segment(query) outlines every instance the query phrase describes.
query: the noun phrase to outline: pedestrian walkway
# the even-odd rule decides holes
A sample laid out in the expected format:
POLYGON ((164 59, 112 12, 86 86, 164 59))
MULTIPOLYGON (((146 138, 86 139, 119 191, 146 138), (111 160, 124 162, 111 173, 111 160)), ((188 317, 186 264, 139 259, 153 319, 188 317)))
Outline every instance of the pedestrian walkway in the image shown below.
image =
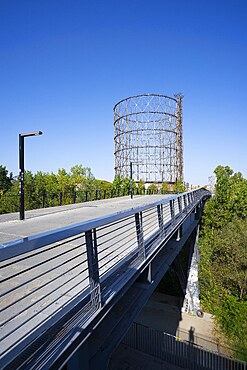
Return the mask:
POLYGON ((18 239, 45 232, 59 228, 86 221, 130 209, 147 204, 150 204, 165 198, 170 197, 170 195, 153 195, 149 196, 136 196, 132 199, 128 196, 116 198, 94 201, 62 206, 25 211, 25 220, 19 220, 19 214, 16 213, 0 215, 0 244, 9 242, 18 239))

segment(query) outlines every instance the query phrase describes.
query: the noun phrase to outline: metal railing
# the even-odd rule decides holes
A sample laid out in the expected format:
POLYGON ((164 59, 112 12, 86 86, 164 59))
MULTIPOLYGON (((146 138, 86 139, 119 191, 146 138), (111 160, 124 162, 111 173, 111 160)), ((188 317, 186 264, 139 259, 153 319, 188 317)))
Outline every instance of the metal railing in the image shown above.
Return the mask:
POLYGON ((158 246, 171 236, 177 228, 190 213, 196 211, 203 198, 209 196, 209 192, 204 189, 198 189, 193 191, 174 196, 157 202, 96 219, 0 245, 1 292, 0 296, 1 348, 0 358, 3 364, 9 362, 29 344, 45 332, 49 335, 52 327, 60 320, 66 320, 66 316, 78 303, 83 309, 80 323, 85 323, 113 298, 144 263, 146 259, 154 253, 158 246))
MULTIPOLYGON (((217 353, 230 357, 237 357, 241 358, 245 355, 244 353, 229 346, 220 342, 220 341, 216 339, 214 340, 206 335, 193 334, 193 341, 194 345, 196 345, 217 353)), ((176 332, 176 337, 186 342, 191 341, 189 340, 190 336, 190 331, 182 329, 178 327, 178 328, 176 332)))
POLYGON ((231 358, 218 353, 206 350, 204 348, 187 341, 181 340, 177 337, 137 323, 133 323, 122 342, 124 344, 130 347, 180 367, 192 370, 225 370, 229 369, 234 370, 246 370, 247 366, 246 362, 231 358))
MULTIPOLYGON (((59 191, 55 192, 41 192, 25 193, 24 197, 25 203, 25 210, 30 210, 64 205, 81 203, 90 201, 114 198, 124 196, 130 195, 132 190, 125 188, 121 188, 117 189, 111 188, 106 189, 85 190, 71 191, 67 191, 63 192, 59 191)), ((20 207, 20 194, 12 194, 6 193, 0 196, 0 214, 18 212, 20 207)), ((173 194, 175 193, 161 190, 149 189, 139 189, 137 188, 133 190, 133 195, 173 194)))

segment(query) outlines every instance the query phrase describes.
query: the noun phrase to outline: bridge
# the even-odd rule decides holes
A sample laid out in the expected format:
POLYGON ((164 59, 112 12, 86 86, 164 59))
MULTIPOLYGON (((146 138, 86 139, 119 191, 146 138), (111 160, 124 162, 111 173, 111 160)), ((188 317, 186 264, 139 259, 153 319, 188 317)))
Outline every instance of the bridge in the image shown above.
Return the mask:
POLYGON ((185 193, 171 196, 140 196, 133 199, 122 198, 112 201, 104 200, 76 206, 70 211, 65 207, 58 212, 54 209, 33 212, 30 218, 25 221, 10 220, 6 214, 5 222, 0 223, 1 291, 0 312, 1 330, 0 369, 61 369, 65 366, 69 369, 76 369, 83 361, 83 369, 105 369, 111 353, 122 339, 135 318, 183 247, 199 223, 205 201, 211 194, 206 190, 202 188, 185 193), (44 212, 46 216, 41 216, 39 212, 44 212))

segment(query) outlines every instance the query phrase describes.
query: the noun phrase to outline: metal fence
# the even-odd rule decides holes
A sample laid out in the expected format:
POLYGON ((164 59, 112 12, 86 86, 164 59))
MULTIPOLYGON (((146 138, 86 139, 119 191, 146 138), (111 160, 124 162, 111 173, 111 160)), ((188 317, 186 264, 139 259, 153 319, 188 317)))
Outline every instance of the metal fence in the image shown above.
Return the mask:
POLYGON ((204 348, 189 342, 181 340, 177 337, 137 323, 133 323, 122 342, 130 347, 170 363, 187 369, 194 370, 247 370, 247 363, 242 361, 231 358, 212 351, 205 350, 204 348))
MULTIPOLYGON (((25 209, 27 210, 43 208, 57 206, 80 203, 97 200, 108 199, 117 197, 126 196, 131 194, 131 190, 126 188, 121 188, 117 189, 111 188, 106 189, 100 189, 90 190, 63 192, 45 192, 39 193, 35 192, 31 193, 25 193, 24 197, 25 205, 25 209)), ((4 195, 0 195, 0 214, 18 212, 20 207, 20 194, 13 194, 5 193, 4 195)), ((135 188, 133 191, 133 195, 171 194, 175 193, 171 191, 166 191, 155 189, 141 189, 135 188)))
POLYGON ((0 245, 1 292, 0 297, 0 316, 1 328, 0 332, 1 346, 0 360, 5 365, 32 342, 47 332, 47 336, 51 335, 55 324, 60 320, 67 320, 66 316, 78 303, 83 310, 81 314, 81 323, 86 322, 121 289, 143 264, 146 258, 151 256, 162 242, 171 236, 176 228, 189 213, 196 212, 204 197, 210 194, 204 188, 174 196, 157 202, 104 217, 0 245))
MULTIPOLYGON (((193 343, 196 345, 217 353, 230 357, 234 357, 234 355, 239 358, 243 357, 244 359, 244 353, 238 350, 232 348, 222 343, 218 340, 212 340, 212 338, 205 335, 204 336, 196 334, 193 334, 193 343)), ((176 336, 184 341, 190 341, 190 332, 187 330, 183 330, 185 329, 178 328, 176 334, 176 336)))

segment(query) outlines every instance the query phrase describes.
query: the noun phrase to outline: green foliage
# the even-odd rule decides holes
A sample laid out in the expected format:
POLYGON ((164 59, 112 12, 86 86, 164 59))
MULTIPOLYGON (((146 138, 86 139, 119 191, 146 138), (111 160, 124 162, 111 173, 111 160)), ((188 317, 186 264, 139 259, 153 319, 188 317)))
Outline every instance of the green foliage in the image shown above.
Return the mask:
POLYGON ((217 180, 215 188, 215 194, 206 205, 204 212, 203 223, 204 229, 206 229, 206 233, 208 233, 208 229, 219 229, 232 220, 236 215, 240 218, 245 218, 247 215, 247 180, 239 173, 233 174, 233 171, 228 167, 218 166, 214 171, 217 177, 217 180))
POLYGON ((137 185, 138 193, 141 194, 145 194, 145 182, 143 180, 139 180, 138 184, 137 185))
POLYGON ((0 214, 3 213, 10 213, 18 211, 19 207, 19 195, 18 197, 19 189, 19 182, 15 180, 13 180, 10 189, 4 193, 4 195, 0 197, 0 214))
POLYGON ((174 192, 177 193, 182 193, 186 191, 185 187, 182 181, 183 180, 177 180, 174 186, 174 192))
POLYGON ((216 284, 222 286, 235 296, 241 300, 246 299, 247 283, 247 219, 242 220, 235 216, 231 222, 223 227, 217 234, 214 239, 214 247, 212 253, 212 268, 215 272, 215 276, 216 284))
MULTIPOLYGON (((95 179, 90 168, 80 165, 76 165, 68 172, 64 169, 59 169, 57 174, 51 173, 43 173, 39 171, 35 174, 33 174, 29 171, 25 171, 24 178, 25 209, 32 209, 39 208, 45 205, 46 207, 59 205, 62 199, 62 204, 68 204, 73 202, 74 198, 74 191, 78 192, 77 202, 85 200, 85 191, 91 192, 88 197, 90 200, 90 194, 101 188, 100 184, 95 179), (83 194, 79 194, 80 190, 83 194)), ((8 172, 5 167, 0 166, 0 181, 2 173, 2 182, 4 191, 0 190, 0 213, 15 212, 19 210, 19 181, 13 180, 12 178, 12 174, 8 177, 8 172)))
POLYGON ((161 188, 162 192, 167 193, 169 192, 169 190, 168 186, 166 182, 164 182, 163 181, 162 186, 161 188))
POLYGON ((11 172, 9 176, 8 173, 8 171, 5 166, 0 165, 0 196, 4 194, 5 192, 9 190, 12 184, 13 178, 13 176, 11 172))
POLYGON ((158 189, 157 185, 153 184, 151 184, 148 186, 148 190, 149 194, 154 194, 158 193, 158 189))
POLYGON ((214 171, 217 178, 215 189, 215 195, 206 204, 202 221, 202 225, 199 242, 200 250, 200 265, 199 276, 201 296, 201 301, 205 309, 214 314, 218 323, 225 334, 229 338, 230 344, 238 348, 247 348, 247 328, 245 323, 247 314, 247 233, 247 180, 239 173, 234 174, 231 168, 227 166, 218 166, 214 171), (242 342, 244 347, 240 347, 242 342))
POLYGON ((122 186, 123 179, 119 174, 115 176, 114 179, 112 186, 115 192, 119 192, 122 186))
POLYGON ((242 360, 247 361, 247 351, 246 353, 247 345, 247 323, 246 319, 247 311, 247 301, 239 301, 234 295, 228 294, 223 297, 215 308, 214 313, 217 321, 224 334, 229 338, 229 342, 232 347, 235 348, 237 357, 242 360))

